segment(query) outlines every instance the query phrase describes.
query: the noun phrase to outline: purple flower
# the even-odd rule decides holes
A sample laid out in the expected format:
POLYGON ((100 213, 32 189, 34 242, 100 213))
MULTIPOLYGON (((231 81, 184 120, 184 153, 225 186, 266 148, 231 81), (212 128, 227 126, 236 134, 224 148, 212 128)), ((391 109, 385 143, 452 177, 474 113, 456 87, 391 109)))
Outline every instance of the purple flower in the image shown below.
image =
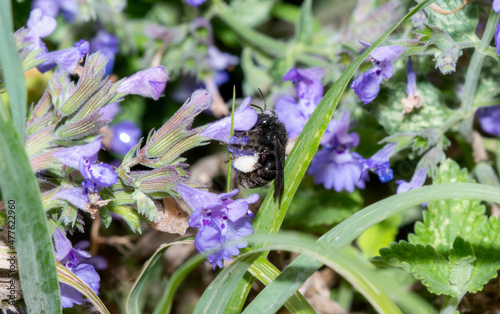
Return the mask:
POLYGON ((238 240, 253 233, 251 217, 253 217, 247 206, 258 201, 258 194, 253 194, 245 199, 233 200, 229 198, 239 193, 237 189, 230 192, 217 195, 217 194, 199 190, 180 184, 176 183, 176 188, 179 195, 183 198, 193 211, 189 221, 190 226, 199 229, 195 238, 195 246, 200 253, 214 250, 218 251, 207 256, 207 260, 212 264, 214 269, 218 266, 223 268, 223 260, 230 260, 232 256, 239 255, 239 249, 247 246, 246 242, 241 241, 227 245, 227 242, 238 240))
POLYGON ((411 56, 408 57, 407 68, 407 98, 403 98, 401 101, 403 106, 403 113, 410 113, 415 108, 419 108, 423 103, 423 99, 420 98, 418 94, 416 82, 416 74, 413 69, 412 63, 411 56))
POLYGON ((185 2, 189 5, 193 7, 197 7, 204 3, 207 0, 185 0, 185 2))
POLYGON ((363 172, 369 169, 374 171, 378 175, 381 182, 385 183, 393 179, 393 171, 390 167, 389 160, 390 156, 393 154, 394 150, 397 145, 396 143, 392 143, 386 145, 380 150, 371 157, 363 161, 363 172))
POLYGON ((421 168, 416 170, 409 183, 403 180, 399 180, 395 182, 398 184, 397 193, 397 194, 401 193, 423 186, 424 183, 427 176, 427 172, 428 168, 427 166, 423 168, 421 168))
POLYGON ((480 124, 483 130, 488 133, 495 136, 500 136, 500 105, 493 106, 479 108, 476 112, 476 115, 479 119, 480 124))
POLYGON ((99 113, 100 117, 100 120, 104 120, 109 122, 113 120, 116 115, 120 112, 120 107, 118 102, 114 102, 107 105, 100 109, 99 113))
MULTIPOLYGON (((88 263, 91 257, 90 253, 84 251, 77 248, 73 248, 71 243, 65 236, 63 232, 56 227, 53 234, 54 242, 54 248, 57 261, 63 265, 81 280, 85 283, 98 295, 100 284, 100 278, 93 266, 88 263)), ((66 284, 62 283, 60 284, 61 292, 61 301, 63 309, 71 307, 75 304, 81 305, 85 301, 82 297, 81 293, 74 288, 66 284)))
MULTIPOLYGON (((408 49, 405 47, 395 45, 397 46, 391 46, 379 47, 373 50, 370 55, 372 58, 373 64, 373 68, 364 73, 353 82, 351 86, 355 93, 360 96, 360 100, 365 104, 368 104, 376 98, 380 90, 380 85, 382 82, 383 78, 388 79, 393 76, 393 68, 392 63, 402 54, 408 49)), ((364 46, 369 47, 369 44, 362 43, 364 46)))
POLYGON ((315 184, 323 183, 325 189, 333 189, 338 192, 345 190, 349 192, 354 191, 355 187, 364 188, 365 186, 366 173, 363 172, 363 159, 359 154, 348 151, 352 148, 355 148, 359 143, 359 135, 356 133, 348 133, 349 125, 350 112, 347 111, 342 113, 340 119, 331 121, 328 127, 328 134, 322 138, 327 140, 323 144, 323 148, 317 152, 312 161, 307 174, 313 175, 315 184))
POLYGON ((494 37, 495 41, 495 44, 497 48, 497 54, 500 54, 500 20, 496 28, 494 37))
POLYGON ((358 146, 360 140, 358 134, 354 132, 352 133, 348 133, 350 125, 350 111, 344 111, 341 115, 340 119, 331 121, 326 130, 325 135, 323 139, 334 149, 339 152, 343 152, 344 151, 358 146))
POLYGON ((111 166, 101 163, 96 163, 98 153, 102 146, 100 136, 91 143, 84 145, 67 148, 54 153, 54 157, 58 158, 63 164, 79 170, 84 178, 82 185, 89 192, 96 192, 101 191, 104 187, 108 187, 114 184, 118 181, 117 175, 113 170, 111 166))
POLYGON ((130 77, 123 80, 117 90, 117 93, 131 94, 135 95, 139 95, 146 97, 153 98, 154 100, 158 100, 165 88, 167 80, 169 79, 166 69, 162 66, 159 66, 152 68, 141 71, 135 74, 130 77))
POLYGON ((74 0, 34 0, 32 4, 32 9, 38 8, 43 10, 44 14, 51 17, 55 18, 60 11, 64 19, 68 22, 73 22, 78 12, 78 3, 74 0))
POLYGON ((40 9, 33 9, 30 14, 29 18, 27 22, 28 31, 24 38, 23 37, 23 42, 29 43, 35 49, 42 49, 42 53, 46 52, 47 49, 41 38, 45 37, 49 35, 56 29, 57 23, 55 19, 47 15, 40 9))
POLYGON ((58 64, 65 72, 72 73, 76 68, 79 64, 80 60, 89 52, 89 44, 86 40, 81 40, 74 44, 74 47, 41 54, 37 57, 40 59, 46 59, 43 63, 37 66, 38 70, 42 73, 52 69, 58 64))
POLYGON ((137 144, 142 134, 142 132, 133 122, 129 121, 124 121, 110 127, 112 133, 112 137, 109 148, 113 152, 124 155, 134 146, 137 144))
MULTIPOLYGON (((247 97, 242 103, 239 107, 234 113, 233 131, 248 131, 254 126, 257 121, 257 113, 254 108, 250 107, 251 98, 247 97)), ((207 126, 203 131, 199 133, 200 136, 220 141, 228 144, 230 140, 231 117, 226 117, 207 126)))
POLYGON ((497 13, 500 13, 500 0, 493 0, 493 2, 492 6, 493 10, 497 13))
POLYGON ((225 70, 229 66, 236 66, 239 62, 239 58, 230 54, 222 52, 216 47, 212 45, 208 47, 208 61, 212 69, 219 71, 225 70))
POLYGON ((357 187, 364 190, 365 184, 365 177, 363 176, 362 157, 355 152, 351 153, 347 150, 343 152, 339 152, 331 147, 324 147, 323 149, 317 152, 312 161, 307 174, 314 175, 314 184, 323 184, 326 189, 333 189, 337 192, 341 192, 344 189, 349 192, 353 192, 356 186, 357 187))
POLYGON ((107 62, 104 76, 111 74, 114 66, 115 56, 119 49, 119 39, 115 36, 101 29, 98 32, 95 37, 91 38, 90 47, 92 52, 96 52, 98 51, 109 61, 107 62))
POLYGON ((291 96, 286 95, 277 100, 275 107, 275 111, 278 115, 280 120, 286 127, 289 138, 296 138, 301 132, 317 105, 321 100, 323 96, 323 86, 320 79, 324 76, 324 71, 319 68, 301 69, 293 68, 282 77, 284 81, 290 80, 297 84, 296 93, 298 102, 291 96))

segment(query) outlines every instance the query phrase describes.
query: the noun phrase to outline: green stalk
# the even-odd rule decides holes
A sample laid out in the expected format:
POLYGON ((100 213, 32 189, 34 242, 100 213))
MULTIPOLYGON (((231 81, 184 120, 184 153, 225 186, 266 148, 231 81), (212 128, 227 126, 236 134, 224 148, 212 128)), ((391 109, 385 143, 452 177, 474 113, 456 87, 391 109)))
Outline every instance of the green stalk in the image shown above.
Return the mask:
MULTIPOLYGON (((232 155, 231 151, 228 150, 228 159, 229 157, 228 166, 227 185, 226 192, 229 193, 231 189, 231 177, 232 155)), ((235 87, 233 84, 233 100, 232 105, 231 122, 230 135, 230 139, 232 138, 233 134, 234 117, 235 103, 235 87)))
POLYGON ((466 73, 461 108, 460 109, 466 118, 460 123, 460 132, 466 139, 470 140, 472 139, 473 109, 473 103, 476 92, 483 63, 490 43, 493 37, 500 18, 500 15, 491 9, 486 28, 483 35, 479 48, 476 49, 472 57, 466 73))

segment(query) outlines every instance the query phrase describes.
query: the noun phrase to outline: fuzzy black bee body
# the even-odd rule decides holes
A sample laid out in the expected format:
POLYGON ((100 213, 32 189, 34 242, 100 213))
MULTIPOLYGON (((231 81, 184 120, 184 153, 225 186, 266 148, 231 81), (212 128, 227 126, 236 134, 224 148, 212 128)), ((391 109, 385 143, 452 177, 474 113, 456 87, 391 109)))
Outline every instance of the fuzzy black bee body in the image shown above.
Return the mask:
POLYGON ((229 147, 235 150, 248 153, 248 155, 235 155, 233 166, 237 171, 236 182, 241 185, 247 188, 253 188, 262 186, 274 180, 275 189, 273 197, 281 202, 284 189, 284 174, 285 150, 288 138, 286 129, 283 123, 279 122, 277 114, 273 111, 267 110, 258 114, 258 118, 256 123, 253 128, 248 131, 236 131, 234 135, 236 139, 246 139, 242 144, 229 144, 229 147))

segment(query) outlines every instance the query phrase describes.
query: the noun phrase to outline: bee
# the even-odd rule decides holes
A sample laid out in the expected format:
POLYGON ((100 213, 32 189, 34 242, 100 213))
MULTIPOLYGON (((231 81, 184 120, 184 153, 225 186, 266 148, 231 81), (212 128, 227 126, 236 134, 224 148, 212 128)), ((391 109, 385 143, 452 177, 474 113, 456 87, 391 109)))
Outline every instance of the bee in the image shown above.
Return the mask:
POLYGON ((264 109, 252 104, 250 105, 260 110, 256 124, 249 131, 235 131, 233 135, 233 139, 228 146, 230 150, 234 153, 233 162, 233 167, 236 171, 236 182, 246 188, 255 188, 265 185, 274 180, 274 199, 281 201, 284 190, 284 174, 285 150, 288 138, 286 129, 283 123, 278 120, 278 116, 273 110, 267 110, 267 106, 264 97, 260 90, 264 103, 264 109))

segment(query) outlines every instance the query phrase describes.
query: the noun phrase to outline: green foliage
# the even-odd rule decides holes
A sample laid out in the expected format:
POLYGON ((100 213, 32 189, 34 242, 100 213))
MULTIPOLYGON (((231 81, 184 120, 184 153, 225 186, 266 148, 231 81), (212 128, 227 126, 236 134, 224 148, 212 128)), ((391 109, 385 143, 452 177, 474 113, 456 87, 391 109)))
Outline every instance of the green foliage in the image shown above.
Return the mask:
MULTIPOLYGON (((415 223, 415 234, 409 235, 409 243, 404 241, 391 244, 390 248, 380 249, 380 256, 374 259, 375 263, 403 269, 421 281, 432 292, 436 294, 442 294, 461 299, 466 292, 477 292, 492 278, 497 277, 497 271, 500 267, 500 244, 496 240, 500 235, 500 224, 497 218, 493 217, 488 218, 485 214, 485 207, 481 205, 479 200, 459 199, 449 199, 430 202, 428 212, 424 212, 424 221, 415 223)), ((468 182, 467 171, 451 160, 447 160, 437 171, 434 183, 436 187, 443 183, 468 182)))
MULTIPOLYGON (((478 13, 477 6, 469 4, 453 14, 441 14, 430 9, 425 10, 430 14, 428 22, 431 24, 441 28, 451 35, 455 41, 468 41, 476 39, 475 30, 478 23, 478 13)), ((452 11, 459 8, 463 4, 463 0, 439 0, 434 3, 444 11, 452 11)))
POLYGON ((248 27, 254 27, 259 25, 268 19, 275 1, 265 0, 235 0, 230 3, 229 9, 233 17, 238 20, 239 23, 248 27))
POLYGON ((376 100, 364 107, 377 119, 377 120, 390 135, 399 132, 414 132, 429 128, 438 128, 443 125, 447 118, 451 116, 452 112, 445 104, 440 90, 427 81, 417 81, 417 88, 419 95, 424 101, 423 105, 419 108, 414 110, 410 113, 402 115, 403 106, 401 100, 407 97, 406 90, 406 82, 400 82, 392 86, 384 86, 376 100))
POLYGON ((345 192, 339 193, 332 197, 332 191, 315 189, 300 189, 297 193, 293 203, 291 203, 284 223, 291 227, 310 228, 317 231, 317 227, 328 227, 338 223, 349 217, 355 212, 361 209, 363 204, 363 199, 358 189, 352 193, 345 192))
POLYGON ((399 226, 402 219, 402 215, 394 215, 383 221, 371 227, 364 232, 360 235, 356 242, 358 246, 366 257, 370 258, 378 255, 378 250, 387 246, 394 241, 397 234, 399 230, 399 226))

